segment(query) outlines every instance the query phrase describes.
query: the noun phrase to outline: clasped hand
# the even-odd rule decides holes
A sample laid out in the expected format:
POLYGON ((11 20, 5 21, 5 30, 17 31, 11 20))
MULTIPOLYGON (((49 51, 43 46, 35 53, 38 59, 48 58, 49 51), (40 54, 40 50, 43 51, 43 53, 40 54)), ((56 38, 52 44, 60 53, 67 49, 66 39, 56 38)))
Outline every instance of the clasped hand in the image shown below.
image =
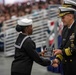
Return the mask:
MULTIPOLYGON (((52 66, 54 67, 58 67, 59 63, 59 60, 55 58, 56 59, 52 60, 52 66)), ((55 55, 62 54, 62 50, 58 49, 54 49, 56 50, 53 50, 53 54, 55 55)))
POLYGON ((58 49, 54 49, 56 50, 53 50, 53 54, 55 55, 62 54, 62 50, 58 49))

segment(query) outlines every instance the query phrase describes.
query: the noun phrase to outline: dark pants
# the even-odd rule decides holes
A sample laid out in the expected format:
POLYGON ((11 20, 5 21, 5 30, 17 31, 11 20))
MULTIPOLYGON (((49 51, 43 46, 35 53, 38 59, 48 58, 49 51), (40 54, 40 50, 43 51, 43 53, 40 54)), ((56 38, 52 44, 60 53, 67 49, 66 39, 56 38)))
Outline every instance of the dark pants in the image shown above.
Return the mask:
POLYGON ((26 75, 22 73, 12 72, 11 75, 26 75))
POLYGON ((76 60, 75 60, 71 62, 65 62, 63 65, 63 75, 76 75, 76 60))

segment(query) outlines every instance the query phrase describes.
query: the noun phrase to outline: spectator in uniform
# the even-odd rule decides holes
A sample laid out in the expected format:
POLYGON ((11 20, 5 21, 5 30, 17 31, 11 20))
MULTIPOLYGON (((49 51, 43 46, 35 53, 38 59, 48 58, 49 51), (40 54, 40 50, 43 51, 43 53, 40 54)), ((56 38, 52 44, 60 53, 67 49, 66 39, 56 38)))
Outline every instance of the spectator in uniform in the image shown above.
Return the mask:
MULTIPOLYGON (((70 7, 76 9, 76 2, 72 0, 65 0, 62 2, 62 6, 65 7, 70 7)), ((65 34, 64 31, 65 31, 67 27, 68 26, 64 25, 63 30, 63 34, 61 35, 65 34)), ((76 11, 75 13, 75 19, 76 17, 76 11)))
MULTIPOLYGON (((66 7, 70 7, 75 9, 76 10, 76 2, 72 0, 64 0, 62 6, 66 7)), ((76 17, 76 12, 75 13, 75 19, 76 17)))
POLYGON ((67 26, 65 30, 63 31, 62 36, 62 42, 60 48, 58 49, 53 50, 54 54, 55 56, 56 54, 56 57, 53 61, 53 62, 52 66, 55 67, 57 67, 60 62, 62 62, 63 74, 64 75, 76 75, 76 22, 74 16, 75 9, 71 8, 67 7, 69 8, 63 7, 59 7, 60 13, 59 15, 61 18, 64 26, 65 24, 67 26))
POLYGON ((62 6, 66 7, 70 7, 76 9, 76 2, 72 0, 64 0, 62 4, 62 6))
POLYGON ((33 61, 34 61, 39 64, 43 66, 48 66, 52 63, 51 62, 49 59, 45 59, 41 58, 37 52, 36 51, 36 47, 35 42, 31 39, 30 35, 32 35, 32 28, 33 30, 32 25, 32 20, 27 18, 23 19, 18 20, 17 24, 18 24, 16 27, 16 29, 19 33, 21 30, 21 33, 19 34, 15 44, 15 50, 14 61, 12 62, 11 71, 11 75, 31 75, 32 65, 33 67, 33 61))

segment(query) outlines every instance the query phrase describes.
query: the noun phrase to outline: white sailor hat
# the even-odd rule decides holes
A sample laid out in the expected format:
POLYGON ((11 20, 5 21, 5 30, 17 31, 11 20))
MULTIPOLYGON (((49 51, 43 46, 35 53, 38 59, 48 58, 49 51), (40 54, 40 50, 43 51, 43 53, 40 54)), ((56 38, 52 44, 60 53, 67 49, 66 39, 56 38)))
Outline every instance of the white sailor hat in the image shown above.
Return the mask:
POLYGON ((17 24, 20 26, 27 26, 32 25, 33 22, 32 19, 24 18, 25 19, 21 19, 17 21, 17 24))
POLYGON ((76 9, 76 2, 72 0, 64 0, 63 2, 63 6, 66 7, 70 7, 76 9))
POLYGON ((73 14, 74 14, 74 13, 76 10, 72 8, 67 7, 69 8, 65 7, 59 7, 59 16, 61 17, 67 14, 71 14, 69 13, 73 14))

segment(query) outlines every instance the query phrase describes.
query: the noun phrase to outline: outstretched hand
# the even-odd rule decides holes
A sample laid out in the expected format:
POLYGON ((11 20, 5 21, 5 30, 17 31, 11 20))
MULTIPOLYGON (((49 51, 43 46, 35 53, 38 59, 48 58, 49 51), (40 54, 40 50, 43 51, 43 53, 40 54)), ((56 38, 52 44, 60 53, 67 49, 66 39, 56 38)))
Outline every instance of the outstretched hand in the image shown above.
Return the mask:
POLYGON ((38 54, 41 56, 45 56, 44 55, 47 51, 48 50, 44 50, 38 54))
POLYGON ((54 49, 56 50, 53 50, 54 55, 61 54, 62 54, 62 50, 58 49, 54 49))

